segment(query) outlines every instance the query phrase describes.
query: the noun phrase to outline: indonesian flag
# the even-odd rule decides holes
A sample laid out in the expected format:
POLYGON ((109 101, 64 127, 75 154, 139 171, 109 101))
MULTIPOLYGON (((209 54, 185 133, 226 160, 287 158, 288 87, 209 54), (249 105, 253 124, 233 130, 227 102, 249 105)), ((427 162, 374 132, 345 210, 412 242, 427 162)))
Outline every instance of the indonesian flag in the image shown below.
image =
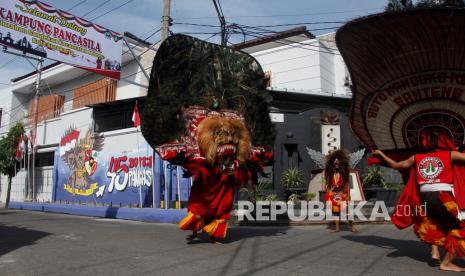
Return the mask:
POLYGON ((133 124, 134 122, 134 127, 138 129, 139 131, 140 129, 140 119, 138 107, 138 102, 136 101, 135 103, 134 110, 132 118, 133 124))
POLYGON ((74 130, 72 131, 61 139, 60 144, 60 156, 62 156, 68 151, 74 148, 77 142, 78 137, 79 139, 79 134, 80 132, 76 130, 74 130))

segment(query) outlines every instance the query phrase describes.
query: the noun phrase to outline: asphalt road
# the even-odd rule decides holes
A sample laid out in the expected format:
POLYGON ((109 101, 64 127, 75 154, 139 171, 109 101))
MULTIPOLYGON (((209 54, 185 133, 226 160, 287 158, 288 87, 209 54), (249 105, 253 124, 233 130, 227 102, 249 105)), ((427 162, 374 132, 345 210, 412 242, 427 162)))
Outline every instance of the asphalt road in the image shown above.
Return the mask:
MULTIPOLYGON (((212 244, 205 239, 188 245, 184 240, 186 233, 178 230, 176 225, 105 219, 26 211, 0 209, 0 275, 203 275, 395 275, 442 275, 457 274, 452 272, 441 272, 427 265, 429 247, 418 241, 410 229, 400 231, 391 225, 359 225, 357 235, 347 231, 333 233, 323 225, 282 227, 233 227, 229 231, 227 240, 222 244, 212 244)), ((465 262, 458 263, 465 266, 465 262)))

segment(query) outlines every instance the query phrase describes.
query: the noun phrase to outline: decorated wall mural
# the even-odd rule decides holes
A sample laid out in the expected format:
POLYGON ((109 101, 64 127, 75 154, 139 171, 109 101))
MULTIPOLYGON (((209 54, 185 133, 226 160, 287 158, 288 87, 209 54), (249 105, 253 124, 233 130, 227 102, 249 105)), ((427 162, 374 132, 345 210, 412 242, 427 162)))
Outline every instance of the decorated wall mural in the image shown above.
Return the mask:
MULTIPOLYGON (((110 144, 107 138, 90 130, 82 132, 71 126, 62 136, 59 147, 56 153, 56 164, 55 169, 56 181, 54 198, 56 201, 108 203, 127 205, 137 205, 141 203, 146 206, 151 205, 153 193, 152 187, 155 180, 154 171, 154 157, 152 149, 142 137, 134 148, 128 148, 127 143, 119 143, 115 140, 110 144)), ((160 174, 157 181, 162 181, 160 174)))

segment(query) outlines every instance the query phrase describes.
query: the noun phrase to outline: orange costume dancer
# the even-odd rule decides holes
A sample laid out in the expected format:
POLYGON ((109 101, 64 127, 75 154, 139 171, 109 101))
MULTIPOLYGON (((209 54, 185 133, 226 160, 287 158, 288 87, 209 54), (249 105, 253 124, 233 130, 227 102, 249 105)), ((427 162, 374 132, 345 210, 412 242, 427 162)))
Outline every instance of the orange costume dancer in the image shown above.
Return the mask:
MULTIPOLYGON (((454 163, 465 161, 465 154, 455 151, 435 150, 438 146, 423 142, 430 145, 430 150, 424 153, 416 154, 402 161, 397 162, 388 157, 381 150, 374 150, 373 154, 382 158, 391 168, 403 170, 409 169, 409 178, 403 193, 400 197, 393 215, 392 220, 395 225, 402 229, 414 222, 414 231, 420 240, 432 245, 443 246, 447 252, 440 266, 440 270, 459 271, 465 271, 465 268, 458 267, 451 262, 456 256, 461 257, 465 256, 465 224, 458 219, 459 209, 454 192, 454 163), (407 210, 412 210, 408 215, 407 210), (410 208, 405 208, 408 204, 410 208)), ((422 136, 430 141, 440 142, 444 137, 438 136, 437 132, 432 131, 422 136)))
POLYGON ((179 34, 168 37, 160 46, 153 62, 145 108, 142 113, 142 132, 146 140, 155 148, 162 159, 183 167, 194 180, 188 200, 188 215, 179 223, 180 229, 193 231, 188 240, 194 239, 200 230, 208 234, 213 241, 226 237, 227 225, 237 189, 244 184, 253 184, 257 179, 257 174, 272 155, 256 145, 271 149, 274 144, 275 131, 269 115, 271 97, 267 90, 265 74, 257 61, 250 55, 188 36, 179 34))
MULTIPOLYGON (((339 219, 335 221, 335 232, 340 232, 340 214, 342 210, 347 207, 347 203, 349 200, 349 178, 350 168, 349 164, 350 158, 348 153, 343 150, 337 150, 332 152, 327 156, 325 165, 324 176, 326 185, 325 202, 330 202, 333 214, 339 215, 339 219)), ((352 221, 350 221, 351 231, 354 232, 356 231, 352 221)))
POLYGON ((191 235, 186 238, 190 241, 197 237, 197 232, 201 230, 209 235, 212 241, 225 238, 227 233, 227 222, 230 218, 234 199, 235 192, 241 185, 249 182, 256 183, 257 173, 261 171, 266 162, 272 158, 271 153, 264 153, 262 149, 251 147, 249 132, 239 117, 210 116, 203 119, 197 128, 196 140, 201 154, 190 154, 175 147, 170 149, 170 145, 163 146, 158 149, 163 159, 181 165, 193 179, 193 183, 188 202, 188 214, 179 224, 180 229, 193 231, 191 235))

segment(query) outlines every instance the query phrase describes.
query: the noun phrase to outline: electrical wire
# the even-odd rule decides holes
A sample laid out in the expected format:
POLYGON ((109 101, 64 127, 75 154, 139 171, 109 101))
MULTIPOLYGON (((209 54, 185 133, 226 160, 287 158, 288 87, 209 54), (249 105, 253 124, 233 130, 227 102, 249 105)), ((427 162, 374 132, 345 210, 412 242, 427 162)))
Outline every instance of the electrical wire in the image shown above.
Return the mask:
POLYGON ((73 6, 71 8, 67 9, 68 12, 84 3, 88 1, 89 0, 83 0, 73 6))
POLYGON ((107 0, 105 1, 94 8, 93 8, 86 13, 81 16, 83 18, 88 15, 94 12, 112 0, 107 0))
MULTIPOLYGON (((291 14, 287 14, 265 15, 252 15, 230 16, 225 17, 230 19, 235 18, 263 18, 290 17, 296 17, 301 16, 316 15, 337 14, 348 13, 366 11, 384 10, 384 8, 372 8, 368 9, 356 9, 352 10, 336 11, 331 12, 311 13, 291 14)), ((189 18, 185 17, 183 18, 177 18, 180 20, 191 20, 210 19, 215 19, 218 17, 191 17, 189 18)))
POLYGON ((134 1, 135 0, 129 0, 125 2, 110 10, 98 16, 91 19, 90 21, 93 21, 106 15, 126 5, 134 1))

